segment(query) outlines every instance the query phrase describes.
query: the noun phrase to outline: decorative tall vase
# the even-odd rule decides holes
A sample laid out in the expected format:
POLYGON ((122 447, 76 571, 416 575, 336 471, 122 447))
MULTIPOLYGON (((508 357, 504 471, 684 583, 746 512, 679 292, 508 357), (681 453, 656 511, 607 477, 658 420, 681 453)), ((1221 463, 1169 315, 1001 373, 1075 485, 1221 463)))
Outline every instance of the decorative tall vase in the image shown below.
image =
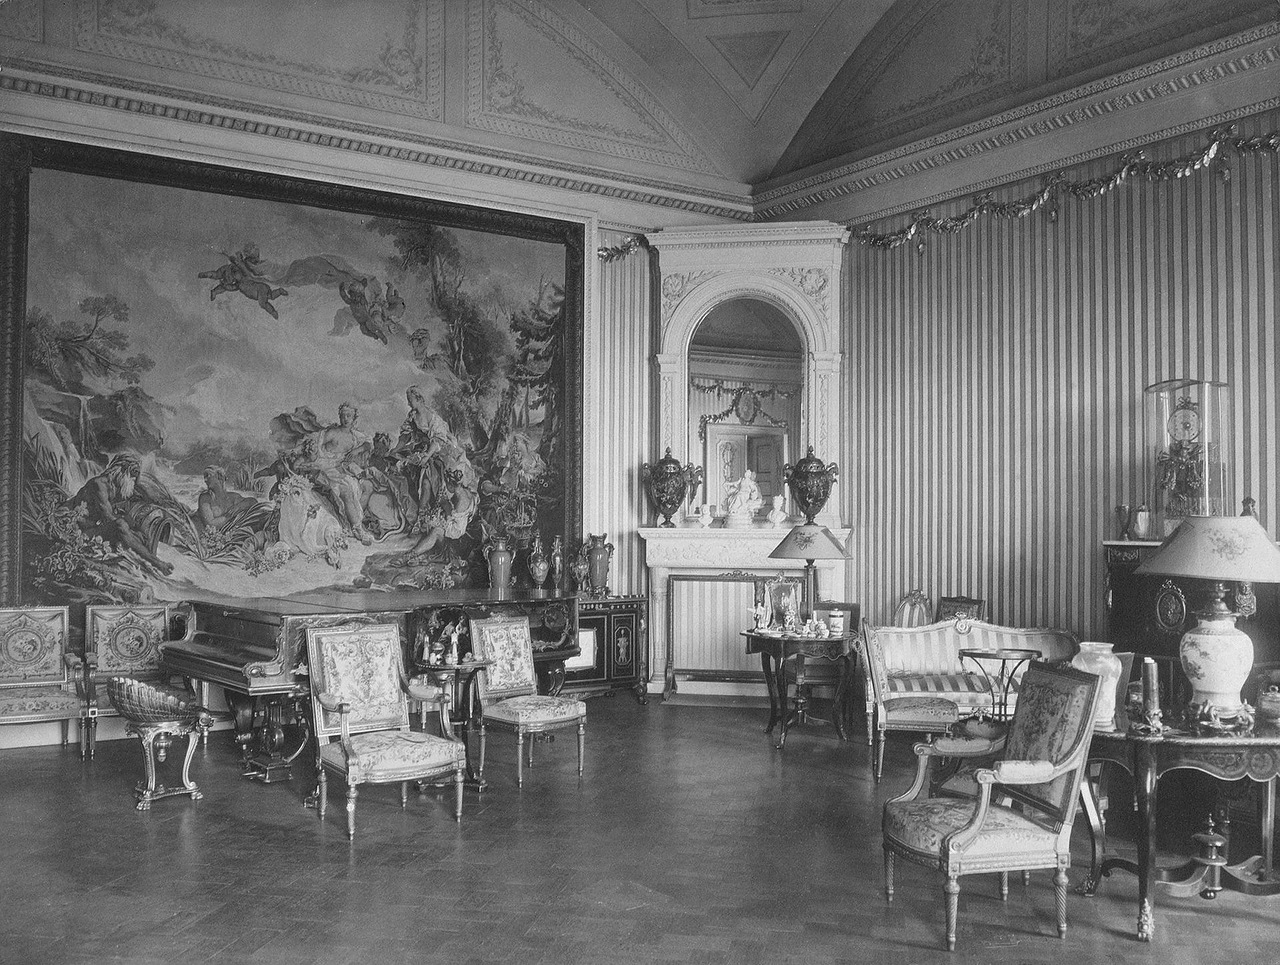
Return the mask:
POLYGON ((703 468, 690 463, 682 466, 668 447, 663 458, 654 464, 644 463, 641 468, 646 494, 656 511, 664 518, 660 525, 665 528, 674 528, 676 524, 671 520, 686 500, 694 495, 702 481, 703 468))
POLYGON ((590 595, 598 597, 608 596, 609 592, 608 581, 609 569, 614 548, 613 544, 607 543, 605 534, 597 535, 589 534, 583 552, 587 565, 587 578, 590 595))
POLYGON ((809 445, 806 457, 793 464, 785 464, 784 469, 784 478, 800 511, 804 514, 807 524, 812 524, 815 518, 825 505, 838 475, 838 468, 835 463, 827 464, 814 455, 813 447, 809 445))
POLYGON ((1116 690, 1122 664, 1113 651, 1113 644, 1105 642, 1081 642, 1079 652, 1071 659, 1071 665, 1080 670, 1097 675, 1100 679, 1097 707, 1093 725, 1095 729, 1108 731, 1113 730, 1116 705, 1116 690))
POLYGON ((511 584, 511 571, 513 556, 506 537, 493 537, 484 547, 483 551, 488 564, 490 583, 491 587, 497 589, 507 589, 511 584))
POLYGON ((540 535, 535 533, 529 556, 529 563, 530 575, 535 587, 541 589, 547 578, 550 568, 550 564, 544 551, 540 535))
POLYGON ((563 538, 557 534, 553 539, 550 559, 551 577, 554 587, 559 588, 562 584, 564 573, 563 538))

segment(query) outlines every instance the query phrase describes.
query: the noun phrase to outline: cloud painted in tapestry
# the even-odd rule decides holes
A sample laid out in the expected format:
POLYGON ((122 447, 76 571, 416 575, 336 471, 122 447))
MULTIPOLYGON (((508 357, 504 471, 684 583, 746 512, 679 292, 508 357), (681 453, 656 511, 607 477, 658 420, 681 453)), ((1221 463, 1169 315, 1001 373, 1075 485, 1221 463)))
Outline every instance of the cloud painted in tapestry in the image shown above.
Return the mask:
POLYGON ((563 533, 563 425, 564 249, 559 245, 498 234, 39 169, 32 173, 25 358, 22 573, 29 598, 95 602, 192 596, 192 590, 235 597, 284 595, 326 587, 421 587, 486 584, 480 546, 495 531, 526 543, 534 531, 563 533))

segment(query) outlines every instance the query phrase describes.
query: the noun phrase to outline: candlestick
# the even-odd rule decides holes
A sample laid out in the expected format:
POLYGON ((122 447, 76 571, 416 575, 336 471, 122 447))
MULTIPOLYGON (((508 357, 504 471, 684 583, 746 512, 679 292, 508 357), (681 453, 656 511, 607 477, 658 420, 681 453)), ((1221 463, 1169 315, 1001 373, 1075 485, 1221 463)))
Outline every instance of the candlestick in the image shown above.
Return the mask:
POLYGON ((1145 657, 1143 661, 1142 675, 1144 691, 1143 701, 1144 713, 1149 717, 1160 710, 1158 672, 1156 663, 1152 657, 1145 657))

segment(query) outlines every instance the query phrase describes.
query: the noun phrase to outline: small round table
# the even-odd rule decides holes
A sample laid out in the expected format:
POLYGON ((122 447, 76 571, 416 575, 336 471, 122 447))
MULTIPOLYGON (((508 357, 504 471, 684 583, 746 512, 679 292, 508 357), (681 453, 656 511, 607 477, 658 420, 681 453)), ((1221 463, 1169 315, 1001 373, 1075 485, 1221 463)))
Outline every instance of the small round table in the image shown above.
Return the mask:
MULTIPOLYGON (((449 715, 450 725, 459 735, 467 750, 466 776, 465 781, 467 785, 482 790, 486 785, 474 766, 471 757, 469 735, 472 722, 478 718, 480 710, 476 692, 476 673, 493 664, 493 660, 469 657, 456 663, 420 664, 421 677, 427 677, 431 683, 441 688, 443 692, 440 713, 449 715)), ((425 731, 429 707, 424 703, 421 708, 421 725, 425 731)))
POLYGON ((960 658, 971 659, 981 672, 987 684, 992 701, 991 719, 1002 722, 1009 720, 1008 701, 1014 677, 1020 667, 1041 656, 1040 650, 1030 649, 966 649, 958 650, 960 658))

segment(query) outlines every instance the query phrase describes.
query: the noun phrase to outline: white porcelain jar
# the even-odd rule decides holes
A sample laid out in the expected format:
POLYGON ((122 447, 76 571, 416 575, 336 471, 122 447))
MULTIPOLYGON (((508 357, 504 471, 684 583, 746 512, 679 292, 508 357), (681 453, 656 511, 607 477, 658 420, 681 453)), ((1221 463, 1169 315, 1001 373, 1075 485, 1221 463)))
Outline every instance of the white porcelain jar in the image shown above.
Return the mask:
POLYGON ((1121 667, 1120 659, 1112 652, 1113 644, 1106 642, 1081 642, 1079 651, 1071 660, 1072 666, 1083 671, 1095 674, 1100 678, 1099 695, 1094 723, 1095 729, 1110 730, 1114 728, 1116 689, 1121 667))

